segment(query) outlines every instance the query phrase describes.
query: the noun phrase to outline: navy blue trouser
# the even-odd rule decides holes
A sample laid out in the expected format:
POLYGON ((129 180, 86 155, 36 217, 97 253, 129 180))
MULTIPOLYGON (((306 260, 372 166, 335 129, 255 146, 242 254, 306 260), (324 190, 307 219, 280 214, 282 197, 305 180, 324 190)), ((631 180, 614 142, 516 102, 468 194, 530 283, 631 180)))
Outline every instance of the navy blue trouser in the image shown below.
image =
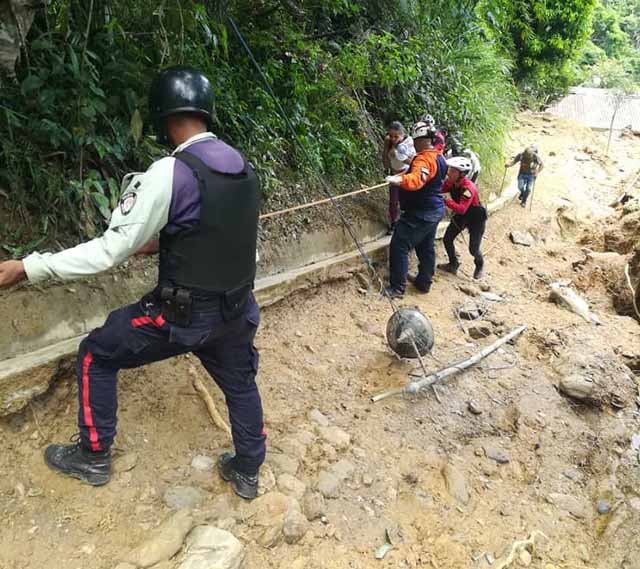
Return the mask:
POLYGON ((112 311, 103 326, 94 330, 80 345, 77 366, 79 393, 79 408, 78 421, 82 445, 96 451, 109 449, 116 434, 117 414, 117 374, 120 369, 134 368, 181 354, 193 352, 224 393, 228 409, 236 455, 236 467, 252 475, 264 461, 266 434, 264 430, 261 398, 255 381, 259 358, 253 342, 259 323, 259 308, 252 294, 244 314, 228 323, 224 321, 219 309, 193 310, 191 326, 182 327, 166 322, 161 314, 160 307, 153 297, 147 295, 140 302, 112 311))
POLYGON ((437 221, 428 221, 415 216, 408 212, 403 212, 394 229, 390 245, 390 288, 400 292, 405 292, 409 261, 408 257, 410 250, 415 249, 419 264, 419 268, 415 283, 421 285, 431 285, 436 263, 435 239, 436 233, 441 217, 436 216, 437 221))

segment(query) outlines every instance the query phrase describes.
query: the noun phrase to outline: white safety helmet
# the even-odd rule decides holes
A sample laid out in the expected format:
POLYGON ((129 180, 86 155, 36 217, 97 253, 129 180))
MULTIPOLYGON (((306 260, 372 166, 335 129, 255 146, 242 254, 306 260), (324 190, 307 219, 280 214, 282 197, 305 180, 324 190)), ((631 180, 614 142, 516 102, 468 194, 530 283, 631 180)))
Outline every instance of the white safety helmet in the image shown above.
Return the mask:
POLYGON ((463 156, 458 156, 450 158, 446 161, 448 167, 453 168, 459 171, 465 175, 469 173, 473 168, 471 161, 467 157, 463 156))
POLYGON ((412 130, 412 136, 414 139, 425 138, 429 138, 434 139, 436 135, 436 131, 433 126, 423 121, 419 121, 413 125, 412 130))
POLYGON ((428 114, 425 114, 421 119, 421 121, 427 123, 428 125, 433 126, 435 125, 435 121, 432 115, 428 114))

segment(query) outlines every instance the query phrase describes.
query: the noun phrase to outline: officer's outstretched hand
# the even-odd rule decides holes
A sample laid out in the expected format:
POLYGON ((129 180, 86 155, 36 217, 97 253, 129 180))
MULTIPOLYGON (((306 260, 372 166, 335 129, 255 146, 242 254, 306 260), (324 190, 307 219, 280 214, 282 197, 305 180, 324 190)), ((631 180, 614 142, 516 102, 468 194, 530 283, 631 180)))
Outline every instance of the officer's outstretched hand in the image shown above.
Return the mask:
POLYGON ((0 263, 0 289, 4 288, 8 288, 26 279, 26 273, 24 269, 24 265, 22 261, 11 260, 0 263))

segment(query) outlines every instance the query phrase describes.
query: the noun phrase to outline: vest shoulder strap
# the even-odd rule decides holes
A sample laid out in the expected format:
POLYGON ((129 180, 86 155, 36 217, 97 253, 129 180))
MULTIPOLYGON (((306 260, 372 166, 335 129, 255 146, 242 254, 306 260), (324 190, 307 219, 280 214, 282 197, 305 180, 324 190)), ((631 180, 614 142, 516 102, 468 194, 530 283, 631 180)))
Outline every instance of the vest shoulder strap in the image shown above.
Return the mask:
POLYGON ((173 157, 179 160, 191 169, 195 173, 202 177, 201 173, 212 172, 225 177, 234 178, 238 178, 245 177, 247 173, 248 164, 243 154, 241 154, 243 165, 241 172, 233 174, 222 172, 213 168, 206 164, 199 158, 195 155, 187 151, 182 151, 175 154, 173 157))

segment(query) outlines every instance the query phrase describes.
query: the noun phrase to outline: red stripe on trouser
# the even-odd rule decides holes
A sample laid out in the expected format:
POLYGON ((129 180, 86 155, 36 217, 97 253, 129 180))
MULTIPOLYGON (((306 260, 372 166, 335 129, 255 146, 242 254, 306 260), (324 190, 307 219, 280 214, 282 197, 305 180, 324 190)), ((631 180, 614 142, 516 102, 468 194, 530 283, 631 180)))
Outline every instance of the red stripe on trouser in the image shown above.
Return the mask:
POLYGON ((82 369, 82 379, 83 391, 82 396, 84 421, 89 430, 89 435, 92 451, 100 451, 101 449, 98 439, 98 434, 94 424, 90 405, 89 388, 89 370, 93 357, 91 352, 87 352, 83 360, 82 369))
POLYGON ((154 319, 148 316, 144 316, 132 319, 131 323, 133 327, 140 327, 147 324, 152 324, 157 327, 162 327, 165 323, 165 319, 161 314, 154 319))

